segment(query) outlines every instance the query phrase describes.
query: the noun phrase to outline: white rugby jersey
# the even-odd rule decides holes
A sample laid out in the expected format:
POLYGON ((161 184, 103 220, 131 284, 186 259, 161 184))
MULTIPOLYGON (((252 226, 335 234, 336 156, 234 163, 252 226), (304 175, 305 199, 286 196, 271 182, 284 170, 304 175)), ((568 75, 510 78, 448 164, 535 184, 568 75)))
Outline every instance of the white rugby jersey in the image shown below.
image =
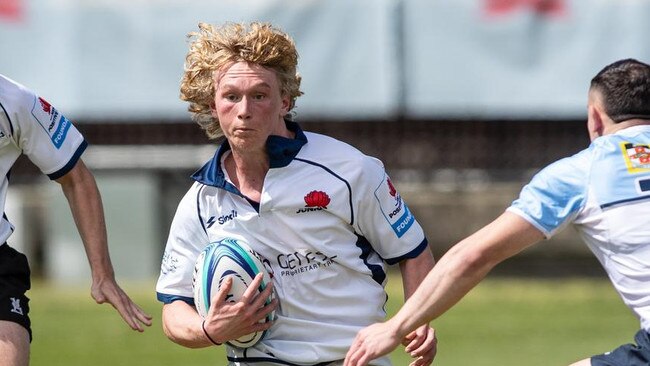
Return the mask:
MULTIPOLYGON (((392 184, 379 160, 366 156, 351 146, 323 135, 302 132, 296 123, 287 122, 287 126, 297 134, 294 140, 271 135, 267 143, 271 167, 266 175, 259 205, 246 199, 230 181, 222 167, 223 158, 230 152, 227 142, 222 145, 213 159, 193 176, 196 181, 180 203, 171 227, 157 286, 157 298, 166 304, 179 299, 193 304, 191 279, 196 258, 208 243, 227 237, 241 238, 264 258, 265 265, 272 271, 275 290, 280 302, 276 321, 262 342, 245 352, 228 346, 228 359, 244 362, 281 360, 283 365, 309 365, 343 359, 358 331, 367 325, 384 320, 386 266, 418 255, 429 247, 423 231, 392 184)), ((384 357, 372 365, 390 365, 388 358, 384 357)))
POLYGON ((74 167, 87 145, 86 141, 69 120, 45 100, 23 86, 1 75, 0 76, 0 177, 2 181, 0 187, 0 208, 3 212, 3 216, 0 220, 0 245, 4 244, 14 229, 4 212, 9 180, 10 170, 17 159, 21 154, 25 154, 43 173, 53 180, 61 177, 74 167))
POLYGON ((522 191, 520 197, 507 209, 520 215, 540 230, 549 238, 567 223, 573 223, 586 243, 602 264, 613 284, 625 303, 640 319, 642 329, 650 330, 650 126, 635 126, 595 139, 589 147, 576 155, 555 162, 538 173, 522 191))

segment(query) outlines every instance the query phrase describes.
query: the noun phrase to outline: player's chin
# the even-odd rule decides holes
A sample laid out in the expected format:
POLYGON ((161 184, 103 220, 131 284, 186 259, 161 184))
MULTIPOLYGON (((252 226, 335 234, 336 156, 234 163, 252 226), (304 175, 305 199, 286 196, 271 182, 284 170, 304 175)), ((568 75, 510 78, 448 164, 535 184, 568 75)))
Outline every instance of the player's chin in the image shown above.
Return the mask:
POLYGON ((238 148, 247 149, 253 149, 263 147, 265 146, 267 137, 254 130, 250 129, 239 129, 231 132, 227 138, 230 145, 238 148))

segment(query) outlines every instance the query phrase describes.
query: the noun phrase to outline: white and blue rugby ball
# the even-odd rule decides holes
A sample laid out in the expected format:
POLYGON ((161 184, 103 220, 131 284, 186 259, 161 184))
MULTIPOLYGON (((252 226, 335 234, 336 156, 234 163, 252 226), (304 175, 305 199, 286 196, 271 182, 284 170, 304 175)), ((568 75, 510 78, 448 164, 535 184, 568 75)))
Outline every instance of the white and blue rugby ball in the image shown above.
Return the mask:
MULTIPOLYGON (((225 278, 232 277, 232 285, 230 293, 226 296, 226 301, 237 302, 242 296, 250 284, 258 273, 263 273, 263 282, 258 288, 258 292, 262 292, 271 281, 270 276, 258 254, 251 249, 244 241, 232 238, 227 238, 222 240, 210 243, 200 254, 196 262, 192 280, 195 305, 198 313, 205 319, 210 307, 211 300, 218 292, 225 278)), ((253 346, 265 336, 266 331, 261 332, 255 332, 227 342, 229 345, 240 348, 247 348, 253 346)), ((274 320, 274 310, 265 317, 261 322, 267 322, 274 320)), ((274 299, 274 293, 265 301, 266 305, 274 299)))

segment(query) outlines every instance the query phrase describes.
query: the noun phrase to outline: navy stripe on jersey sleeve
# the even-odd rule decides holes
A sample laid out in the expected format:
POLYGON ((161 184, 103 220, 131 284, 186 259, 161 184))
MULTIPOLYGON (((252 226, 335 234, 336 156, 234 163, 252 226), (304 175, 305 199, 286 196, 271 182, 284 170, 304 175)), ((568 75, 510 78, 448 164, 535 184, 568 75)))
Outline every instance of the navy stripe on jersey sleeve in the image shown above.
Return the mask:
POLYGON ((174 301, 179 300, 183 301, 192 306, 194 306, 194 299, 188 297, 176 295, 170 295, 157 292, 157 300, 165 304, 168 304, 173 302, 174 301))
POLYGON ((428 240, 425 238, 415 249, 408 253, 399 257, 386 259, 385 260, 389 265, 393 265, 407 259, 412 259, 418 257, 424 250, 428 248, 428 240))
POLYGON ((62 177, 70 171, 76 164, 87 147, 88 145, 87 141, 83 140, 82 142, 66 165, 57 171, 47 175, 51 180, 55 180, 62 177))
POLYGON ((376 264, 372 264, 368 262, 368 258, 373 250, 372 247, 366 238, 361 236, 357 235, 357 239, 356 246, 362 250, 361 254, 359 257, 370 270, 372 274, 372 278, 379 284, 383 284, 386 278, 386 273, 380 265, 376 264))

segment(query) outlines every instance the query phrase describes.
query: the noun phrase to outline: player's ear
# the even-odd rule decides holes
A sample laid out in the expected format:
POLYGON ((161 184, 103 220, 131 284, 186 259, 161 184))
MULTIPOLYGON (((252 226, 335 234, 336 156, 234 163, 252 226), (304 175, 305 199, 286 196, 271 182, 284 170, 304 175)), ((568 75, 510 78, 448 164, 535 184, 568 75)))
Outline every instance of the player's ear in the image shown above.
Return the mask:
POLYGON ((218 119, 218 117, 216 108, 216 104, 214 101, 210 103, 210 111, 213 118, 218 119))
POLYGON ((589 135, 592 142, 594 139, 603 135, 604 126, 602 113, 596 105, 590 104, 588 107, 588 119, 587 126, 589 135))
POLYGON ((287 95, 283 95, 282 98, 282 104, 280 114, 281 112, 281 117, 284 117, 290 110, 292 106, 292 101, 291 97, 287 95))

